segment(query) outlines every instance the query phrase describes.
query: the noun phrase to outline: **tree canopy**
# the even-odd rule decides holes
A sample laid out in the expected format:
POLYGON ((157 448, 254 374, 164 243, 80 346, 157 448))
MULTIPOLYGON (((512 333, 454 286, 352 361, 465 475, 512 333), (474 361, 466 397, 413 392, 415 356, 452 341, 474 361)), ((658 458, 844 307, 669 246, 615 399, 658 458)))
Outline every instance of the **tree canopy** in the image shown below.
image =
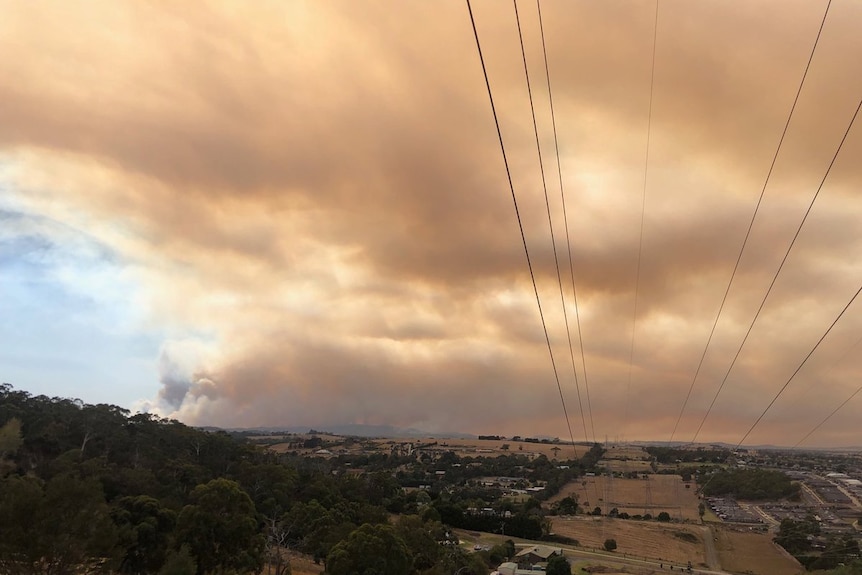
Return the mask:
POLYGON ((725 469, 714 472, 705 482, 702 488, 703 494, 709 496, 730 495, 740 499, 759 500, 789 498, 798 496, 801 487, 796 483, 792 482, 786 474, 780 471, 757 469, 725 469))

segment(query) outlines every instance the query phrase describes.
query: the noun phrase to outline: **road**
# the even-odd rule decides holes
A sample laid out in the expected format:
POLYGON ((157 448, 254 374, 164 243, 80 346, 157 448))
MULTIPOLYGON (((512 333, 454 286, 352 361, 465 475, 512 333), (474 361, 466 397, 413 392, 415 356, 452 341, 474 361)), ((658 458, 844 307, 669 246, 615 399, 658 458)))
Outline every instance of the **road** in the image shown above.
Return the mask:
POLYGON ((821 499, 817 493, 806 484, 803 482, 799 482, 802 488, 815 502, 821 506, 828 507, 828 504, 821 499))
POLYGON ((711 526, 706 525, 703 527, 706 561, 710 569, 720 569, 720 564, 715 547, 715 535, 711 527, 711 526))
MULTIPOLYGON (((674 572, 682 573, 686 572, 683 565, 676 563, 672 564, 667 562, 629 557, 612 552, 592 551, 580 548, 554 544, 554 546, 563 548, 567 556, 575 559, 580 558, 600 560, 611 565, 648 567, 659 571, 663 570, 669 572, 672 565, 674 572)), ((693 568, 690 573, 706 575, 732 575, 713 566, 718 564, 715 548, 711 544, 712 556, 708 561, 710 569, 693 568)), ((712 542, 712 534, 710 529, 706 528, 709 532, 704 539, 712 542)), ((518 547, 545 543, 523 544, 518 543, 518 547)))
POLYGON ((774 531, 781 523, 771 515, 763 510, 757 505, 753 505, 752 509, 760 515, 764 520, 767 525, 769 525, 770 529, 774 531))

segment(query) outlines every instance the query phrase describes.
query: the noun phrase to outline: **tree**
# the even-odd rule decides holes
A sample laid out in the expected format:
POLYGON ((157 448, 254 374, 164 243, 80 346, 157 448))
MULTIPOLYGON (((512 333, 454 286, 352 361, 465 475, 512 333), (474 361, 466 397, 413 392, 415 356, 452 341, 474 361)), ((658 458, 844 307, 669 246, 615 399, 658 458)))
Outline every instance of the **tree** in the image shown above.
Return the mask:
POLYGON ((819 524, 813 516, 811 516, 801 521, 796 521, 792 519, 786 518, 781 521, 778 533, 773 540, 793 555, 799 555, 811 549, 811 542, 808 537, 810 535, 820 535, 820 528, 819 524))
POLYGON ((516 547, 514 541, 511 539, 507 539, 503 544, 506 548, 506 558, 510 559, 515 556, 516 552, 516 547))
POLYGON ((246 492, 235 482, 222 478, 197 486, 191 493, 191 504, 184 507, 177 520, 177 537, 179 542, 187 544, 192 555, 196 559, 198 575, 233 570, 242 572, 259 571, 263 565, 264 539, 258 529, 254 504, 246 492))
POLYGON ((0 477, 5 476, 6 458, 15 454, 22 444, 23 440, 21 434, 21 421, 17 418, 12 418, 3 425, 0 429, 0 477))
POLYGON ((443 547, 437 542, 445 538, 445 529, 442 524, 436 521, 423 522, 421 518, 415 515, 400 516, 396 527, 399 534, 412 554, 414 567, 418 570, 425 570, 434 566, 443 555, 443 547))
POLYGON ((269 566, 269 572, 273 575, 289 575, 291 571, 289 562, 285 560, 282 551, 287 545, 290 534, 290 528, 282 521, 271 517, 265 519, 266 549, 265 553, 267 563, 269 566))
POLYGON ((0 572, 10 575, 44 573, 71 573, 86 574, 111 571, 115 565, 111 557, 116 539, 116 532, 98 482, 62 474, 45 483, 33 478, 12 477, 0 482, 0 524, 3 528, 0 538, 0 572))
POLYGON ((165 561, 170 536, 176 521, 176 515, 172 510, 164 508, 154 497, 142 495, 135 497, 124 497, 116 502, 112 514, 115 524, 120 528, 120 543, 126 550, 119 569, 121 572, 135 575, 153 573, 158 571, 165 561))
POLYGON ((197 569, 197 565, 189 550, 188 545, 184 545, 178 550, 174 550, 168 553, 165 561, 157 575, 195 575, 197 569))
POLYGON ((663 522, 667 522, 671 520, 671 518, 668 512, 664 511, 663 511, 658 514, 657 519, 658 521, 663 522))
POLYGON ((561 555, 553 555, 548 559, 546 570, 546 575, 572 575, 571 566, 567 559, 561 555))
POLYGON ((413 566, 413 559, 406 544, 396 533, 392 526, 379 524, 377 525, 365 524, 350 533, 348 537, 333 547, 326 559, 326 571, 330 575, 409 575, 413 566))
POLYGON ((617 548, 617 544, 616 540, 611 538, 612 539, 606 539, 604 543, 604 549, 607 551, 613 551, 617 548))
POLYGON ((577 496, 573 495, 569 495, 558 502, 556 506, 557 513, 561 515, 575 515, 578 510, 578 503, 577 496))

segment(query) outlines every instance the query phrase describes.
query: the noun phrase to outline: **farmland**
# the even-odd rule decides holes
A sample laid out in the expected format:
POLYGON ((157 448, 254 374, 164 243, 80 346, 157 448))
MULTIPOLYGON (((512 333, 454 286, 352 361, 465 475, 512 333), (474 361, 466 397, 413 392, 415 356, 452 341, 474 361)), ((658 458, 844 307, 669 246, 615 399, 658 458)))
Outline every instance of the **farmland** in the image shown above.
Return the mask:
POLYGON ((698 501, 693 484, 684 482, 679 475, 649 475, 644 479, 628 479, 618 478, 610 479, 606 476, 584 477, 567 485, 554 497, 548 501, 552 502, 573 494, 577 496, 583 507, 599 506, 605 514, 613 508, 631 515, 641 515, 648 513, 654 516, 663 511, 668 512, 673 519, 698 520, 698 501))
POLYGON ((716 538, 715 543, 722 568, 728 571, 743 573, 754 573, 766 575, 793 575, 804 572, 803 568, 772 542, 772 535, 724 528, 716 530, 716 538))
POLYGON ((555 518, 552 524, 553 533, 575 539, 585 548, 601 548, 604 541, 609 538, 616 539, 618 547, 615 553, 685 564, 689 560, 694 565, 706 565, 702 528, 696 526, 589 517, 577 517, 573 518, 555 518))
POLYGON ((412 438, 374 438, 370 439, 350 438, 322 433, 309 434, 271 435, 249 436, 250 441, 266 445, 271 450, 279 453, 294 452, 300 455, 312 455, 323 447, 335 454, 388 453, 394 448, 403 450, 410 446, 417 448, 421 446, 429 451, 452 452, 460 457, 494 457, 499 455, 516 453, 532 457, 545 456, 550 459, 565 460, 580 458, 589 450, 590 446, 565 444, 548 440, 542 442, 518 440, 492 439, 412 438))

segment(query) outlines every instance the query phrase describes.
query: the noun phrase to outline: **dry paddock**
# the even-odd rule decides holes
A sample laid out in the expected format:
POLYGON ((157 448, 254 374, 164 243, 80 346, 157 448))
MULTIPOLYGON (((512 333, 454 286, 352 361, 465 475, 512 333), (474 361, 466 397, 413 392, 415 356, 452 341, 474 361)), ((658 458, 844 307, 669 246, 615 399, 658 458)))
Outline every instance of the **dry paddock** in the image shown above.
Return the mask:
POLYGON ((618 546, 615 553, 683 564, 690 560, 693 565, 705 566, 705 554, 703 540, 704 533, 702 528, 698 526, 601 518, 583 517, 579 516, 571 518, 554 518, 552 528, 554 533, 576 539, 582 547, 593 548, 601 548, 606 539, 615 539, 618 546))
POLYGON ((582 457, 590 448, 586 446, 565 444, 540 443, 506 440, 452 439, 416 438, 404 438, 400 439, 377 439, 373 441, 388 449, 392 444, 411 443, 415 445, 437 443, 431 448, 440 451, 454 451, 458 456, 483 457, 494 457, 506 454, 518 454, 534 456, 545 455, 550 459, 565 460, 582 457))
POLYGON ((698 521, 698 508, 699 500, 695 493, 695 484, 683 482, 679 475, 648 475, 646 479, 610 479, 606 476, 590 477, 583 477, 566 485, 557 495, 550 499, 549 504, 574 493, 583 507, 591 509, 598 505, 604 513, 615 507, 621 512, 625 512, 631 515, 649 513, 655 516, 665 510, 675 519, 698 521))
POLYGON ((745 530, 736 531, 729 528, 715 528, 715 544, 723 570, 739 573, 751 573, 757 575, 796 575, 805 572, 800 564, 793 559, 772 542, 772 534, 750 532, 745 530))

